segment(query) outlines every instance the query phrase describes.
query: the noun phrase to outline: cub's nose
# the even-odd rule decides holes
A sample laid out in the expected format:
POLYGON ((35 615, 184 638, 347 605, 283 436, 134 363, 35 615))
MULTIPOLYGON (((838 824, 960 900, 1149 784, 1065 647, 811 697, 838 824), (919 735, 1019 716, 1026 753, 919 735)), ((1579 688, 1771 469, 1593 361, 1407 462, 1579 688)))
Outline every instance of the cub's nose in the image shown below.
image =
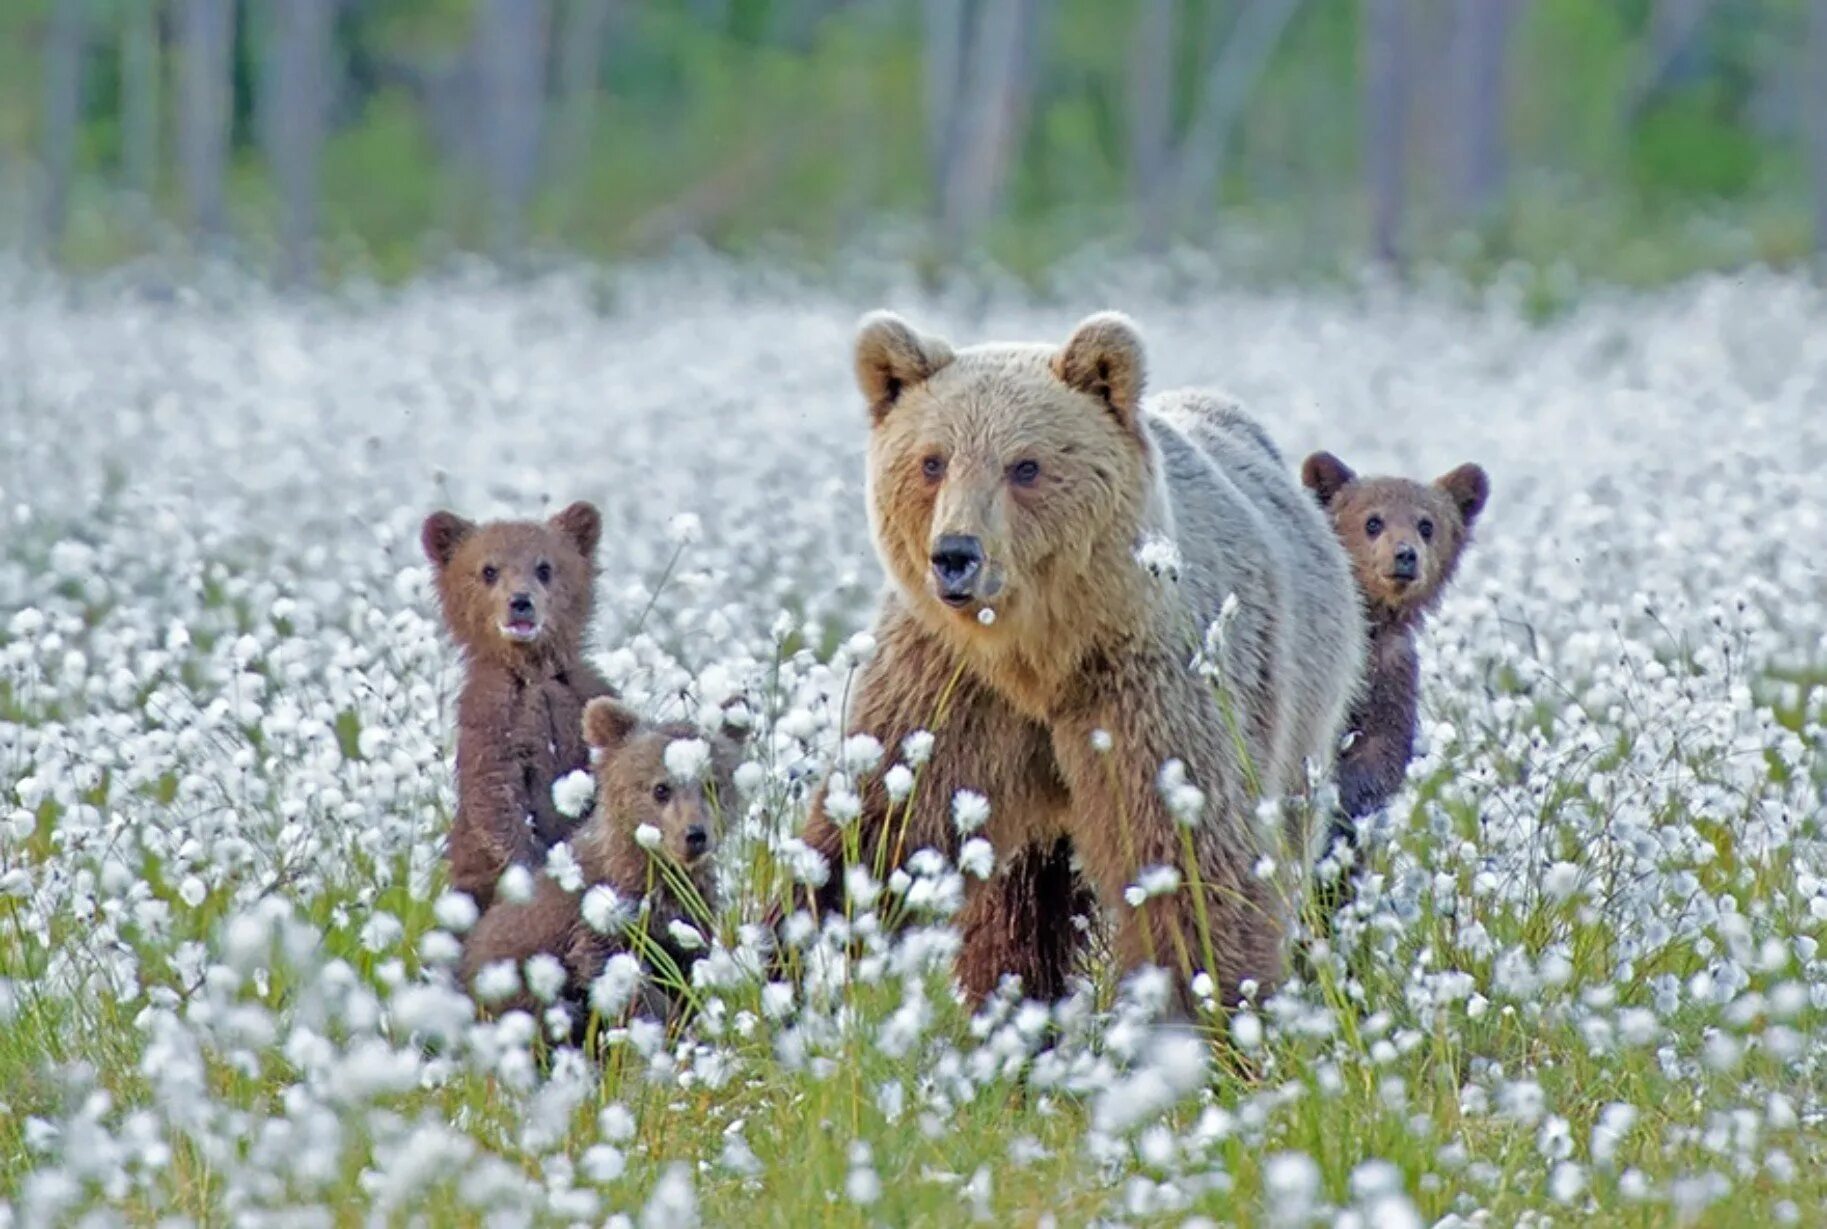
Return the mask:
POLYGON ((532 619, 534 612, 534 603, 529 593, 521 592, 512 595, 509 602, 509 614, 516 618, 532 619))
POLYGON ((1404 543, 1397 546, 1393 560, 1393 574, 1397 579, 1412 580, 1418 576, 1418 551, 1410 544, 1404 543))
POLYGON ((692 824, 685 831, 685 843, 688 854, 693 857, 700 856, 708 846, 709 838, 707 830, 703 824, 692 824))
POLYGON ((963 535, 943 535, 937 541, 930 556, 939 596, 949 604, 961 605, 969 600, 973 583, 981 571, 983 554, 980 542, 976 537, 963 535))

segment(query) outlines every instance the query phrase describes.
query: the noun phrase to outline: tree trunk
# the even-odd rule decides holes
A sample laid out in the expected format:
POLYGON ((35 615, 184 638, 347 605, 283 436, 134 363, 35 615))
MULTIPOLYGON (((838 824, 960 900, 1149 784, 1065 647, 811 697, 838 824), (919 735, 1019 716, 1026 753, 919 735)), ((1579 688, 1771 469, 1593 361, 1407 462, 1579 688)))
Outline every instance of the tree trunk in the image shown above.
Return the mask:
POLYGON ((125 0, 120 53, 122 101, 121 134, 124 176, 127 189, 137 198, 136 206, 150 214, 156 193, 161 142, 160 89, 160 38, 158 26, 158 0, 125 0))
POLYGON ((1172 195, 1173 99, 1176 76, 1176 24, 1178 0, 1143 0, 1131 51, 1129 70, 1129 139, 1131 198, 1138 235, 1146 247, 1156 247, 1165 237, 1168 203, 1172 195))
POLYGON ((485 111, 484 165, 491 205, 491 244, 497 257, 505 258, 521 249, 525 219, 537 182, 545 104, 545 66, 550 16, 548 0, 481 0, 479 33, 480 75, 485 111))
POLYGON ((983 0, 970 36, 962 108, 956 122, 957 143, 940 196, 939 242, 945 255, 957 254, 976 237, 999 203, 1025 121, 1031 88, 1038 0, 983 0))
POLYGON ((1508 45, 1514 16, 1512 0, 1456 0, 1454 72, 1458 87, 1457 124, 1460 133, 1454 203, 1457 215, 1481 225, 1491 224, 1502 206, 1507 174, 1507 135, 1508 45))
POLYGON ((1175 175, 1175 209, 1178 225, 1194 224, 1201 210, 1211 205, 1235 130, 1272 59, 1275 50, 1300 4, 1300 0, 1245 0, 1231 32, 1207 69, 1201 102, 1185 141, 1183 154, 1175 175))
POLYGON ((44 51, 44 73, 43 170, 45 178, 41 225, 47 250, 55 253, 60 247, 66 229, 76 158, 76 145, 81 121, 83 44, 85 33, 85 0, 54 0, 44 51))
POLYGON ((1407 62, 1405 0, 1365 0, 1363 40, 1364 131, 1362 160, 1365 183, 1370 202, 1372 247, 1375 258, 1393 269, 1401 269, 1403 258, 1402 238, 1407 154, 1405 71, 1407 62))
POLYGON ((1813 195, 1814 242, 1822 271, 1827 273, 1827 0, 1810 0, 1803 101, 1808 111, 1805 128, 1809 149, 1813 195))
POLYGON ((559 60, 559 99, 558 176, 573 181, 577 170, 586 164, 592 145, 600 96, 600 65, 613 13, 612 0, 571 0, 566 10, 559 60))
POLYGON ((179 141, 192 230, 201 244, 212 247, 227 237, 225 178, 231 130, 231 87, 234 8, 232 0, 180 0, 179 38, 183 49, 179 141))
POLYGON ((940 215, 959 141, 958 120, 963 108, 962 92, 966 81, 965 70, 971 26, 968 0, 924 0, 923 7, 928 172, 933 194, 935 219, 940 215))
POLYGON ((274 0, 267 32, 268 46, 264 79, 268 151, 280 200, 281 277, 289 283, 310 282, 316 271, 318 172, 328 103, 330 38, 333 0, 274 0))

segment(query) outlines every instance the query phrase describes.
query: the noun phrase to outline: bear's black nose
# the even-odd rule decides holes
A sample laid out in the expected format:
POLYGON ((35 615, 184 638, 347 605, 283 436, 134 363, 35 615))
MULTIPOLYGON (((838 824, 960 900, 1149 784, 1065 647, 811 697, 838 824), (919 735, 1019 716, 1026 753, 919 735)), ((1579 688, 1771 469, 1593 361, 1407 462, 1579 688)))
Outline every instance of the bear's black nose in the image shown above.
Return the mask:
POLYGON ((703 853, 708 843, 708 833, 704 825, 698 824, 692 824, 685 831, 685 843, 687 851, 691 856, 695 857, 703 853))
POLYGON ((972 584, 980 572, 983 559, 981 544, 976 537, 963 535, 943 535, 937 541, 930 557, 940 597, 949 604, 960 605, 969 600, 972 584))
POLYGON ((1418 573, 1418 553, 1410 543, 1399 544, 1394 554, 1393 565, 1393 574, 1397 579, 1414 580, 1418 573))
POLYGON ((516 618, 522 618, 531 619, 534 613, 534 604, 530 595, 523 592, 512 595, 509 602, 509 613, 516 618))

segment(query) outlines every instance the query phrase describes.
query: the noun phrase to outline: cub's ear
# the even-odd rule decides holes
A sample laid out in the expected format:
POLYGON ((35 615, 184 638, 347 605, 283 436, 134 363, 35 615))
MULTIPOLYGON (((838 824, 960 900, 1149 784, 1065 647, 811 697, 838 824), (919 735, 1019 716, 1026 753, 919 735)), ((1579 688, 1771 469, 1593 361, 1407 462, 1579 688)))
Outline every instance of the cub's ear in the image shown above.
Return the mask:
POLYGON ((1319 451, 1308 456, 1302 466, 1301 478, 1303 486, 1314 493, 1322 507, 1329 507, 1340 490, 1357 479, 1355 472, 1341 460, 1329 452, 1319 451))
POLYGON ((1053 361, 1053 370, 1067 385, 1103 400, 1125 427, 1134 427, 1138 417, 1145 379, 1145 354, 1140 332, 1128 317, 1116 312, 1102 312, 1085 318, 1053 361))
POLYGON ((613 749, 621 745, 640 723, 640 717, 635 711, 613 698, 600 696, 591 700, 585 707, 582 720, 585 741, 591 747, 603 750, 613 749))
POLYGON ((907 388, 924 382, 951 362, 954 356, 950 346, 943 340, 921 334, 892 312, 878 311, 865 316, 860 323, 855 348, 855 366, 858 385, 870 407, 873 419, 879 421, 907 388))
POLYGON ((1489 482, 1485 472, 1478 464, 1468 463, 1458 467, 1437 479, 1434 485, 1448 495, 1458 507, 1464 526, 1469 530, 1485 505, 1489 492, 1489 482))
POLYGON ((569 539, 586 559, 593 558, 601 534, 601 518, 596 506, 586 501, 577 501, 569 505, 551 518, 547 524, 569 539))
POLYGON ((746 701, 740 697, 727 702, 720 712, 719 733, 737 747, 743 746, 752 733, 753 715, 746 701))
POLYGON ((440 571, 446 567, 463 541, 476 529, 475 524, 448 511, 438 511, 427 517, 422 526, 421 545, 428 560, 440 571))

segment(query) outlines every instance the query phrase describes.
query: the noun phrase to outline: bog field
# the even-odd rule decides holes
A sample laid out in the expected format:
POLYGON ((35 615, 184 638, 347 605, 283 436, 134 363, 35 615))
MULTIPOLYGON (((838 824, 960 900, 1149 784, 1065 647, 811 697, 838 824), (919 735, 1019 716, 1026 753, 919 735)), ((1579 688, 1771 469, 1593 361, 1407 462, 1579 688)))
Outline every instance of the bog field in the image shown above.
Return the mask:
POLYGON ((1545 322, 1503 287, 1240 289, 1200 267, 1060 275, 1045 293, 995 283, 935 296, 894 268, 859 269, 843 284, 691 259, 616 275, 559 272, 512 282, 460 271, 382 291, 286 298, 228 275, 157 286, 121 275, 79 283, 0 265, 0 1225, 917 1225, 1811 1225, 1827 1217, 1827 296, 1805 279, 1757 272, 1639 293, 1591 291, 1545 322), (1051 1008, 1004 999, 973 1017, 952 994, 947 913, 982 867, 922 862, 908 882, 857 886, 845 928, 778 981, 757 923, 808 865, 791 844, 818 779, 843 755, 844 710, 880 584, 862 491, 868 416, 851 378, 854 321, 884 304, 952 340, 1063 339, 1087 311, 1121 308, 1147 337, 1153 387, 1220 384, 1249 404, 1291 460, 1324 446, 1363 470, 1431 476, 1476 459, 1493 490, 1459 579, 1424 636, 1423 749, 1378 833, 1356 902, 1305 948, 1299 977, 1195 1042, 1147 1026, 1151 986, 1124 988, 1094 959, 1075 994, 1051 1008), (544 515, 577 498, 605 516, 592 660, 627 697, 658 714, 704 719, 738 691, 756 698, 746 808, 723 856, 724 902, 696 976, 692 1025, 604 1030, 601 1057, 535 1047, 527 1018, 480 1024, 449 973, 463 912, 442 897, 458 662, 441 629, 417 530, 434 507, 477 516, 544 515), (891 937, 873 919, 892 905, 915 922, 891 937))

